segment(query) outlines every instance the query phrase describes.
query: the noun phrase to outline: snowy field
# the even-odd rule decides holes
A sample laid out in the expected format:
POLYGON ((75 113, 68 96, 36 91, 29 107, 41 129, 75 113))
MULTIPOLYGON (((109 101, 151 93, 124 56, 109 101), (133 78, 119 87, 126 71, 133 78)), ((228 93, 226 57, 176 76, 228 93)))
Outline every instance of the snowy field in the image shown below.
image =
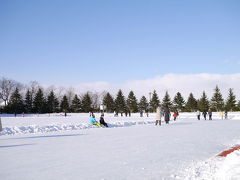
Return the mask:
MULTIPOLYGON (((89 119, 88 114, 69 114, 66 118, 61 114, 28 115, 24 117, 10 117, 10 115, 1 115, 3 130, 0 134, 0 156, 1 160, 0 167, 0 179, 9 180, 48 180, 52 179, 63 180, 74 180, 78 179, 87 180, 156 180, 187 179, 192 180, 196 179, 207 180, 213 179, 220 180, 236 180, 240 179, 240 151, 235 151, 226 157, 217 157, 218 154, 227 149, 240 143, 240 113, 230 113, 228 120, 222 120, 218 112, 213 115, 213 121, 197 120, 194 113, 182 113, 176 122, 170 121, 170 125, 154 126, 155 114, 150 114, 150 117, 139 117, 139 114, 133 114, 132 117, 113 117, 113 114, 106 114, 105 121, 110 124, 110 128, 100 128, 92 127, 88 122, 89 119)), ((99 120, 99 114, 95 115, 99 120)))

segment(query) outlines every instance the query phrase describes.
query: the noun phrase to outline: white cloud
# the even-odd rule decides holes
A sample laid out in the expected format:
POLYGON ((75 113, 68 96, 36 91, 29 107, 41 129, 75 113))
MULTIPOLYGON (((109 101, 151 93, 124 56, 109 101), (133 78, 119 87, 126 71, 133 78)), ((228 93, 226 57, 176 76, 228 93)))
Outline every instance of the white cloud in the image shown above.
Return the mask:
POLYGON ((203 91, 205 91, 210 99, 213 93, 213 89, 218 85, 224 97, 227 97, 229 87, 230 88, 234 88, 234 91, 238 98, 240 95, 240 73, 234 74, 213 74, 204 73, 200 74, 167 74, 148 79, 129 81, 124 83, 118 84, 113 84, 106 82, 102 82, 84 83, 74 87, 78 93, 83 92, 90 91, 94 91, 101 92, 105 90, 115 94, 119 89, 122 89, 126 96, 130 90, 133 90, 138 97, 144 95, 149 98, 149 93, 156 89, 158 93, 161 98, 162 98, 167 90, 172 97, 179 91, 186 99, 191 91, 198 99, 200 97, 203 91))

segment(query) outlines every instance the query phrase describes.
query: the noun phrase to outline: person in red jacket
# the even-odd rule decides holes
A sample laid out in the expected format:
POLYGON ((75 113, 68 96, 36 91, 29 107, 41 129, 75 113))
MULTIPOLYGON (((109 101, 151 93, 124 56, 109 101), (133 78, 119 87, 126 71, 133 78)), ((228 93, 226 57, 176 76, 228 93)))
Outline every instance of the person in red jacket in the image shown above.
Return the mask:
POLYGON ((173 115, 174 119, 175 122, 179 114, 177 110, 176 110, 173 115))

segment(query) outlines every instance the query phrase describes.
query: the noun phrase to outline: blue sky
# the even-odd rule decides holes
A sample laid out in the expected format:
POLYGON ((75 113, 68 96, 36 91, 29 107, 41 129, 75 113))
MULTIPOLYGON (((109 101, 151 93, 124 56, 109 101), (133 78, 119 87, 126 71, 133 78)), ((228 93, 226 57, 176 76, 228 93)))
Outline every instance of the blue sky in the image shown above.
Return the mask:
POLYGON ((97 1, 90 0, 86 1, 76 0, 0 0, 0 59, 1 67, 0 76, 11 78, 24 83, 34 80, 47 85, 75 85, 80 83, 89 82, 105 81, 111 83, 116 83, 149 78, 170 73, 190 74, 207 73, 231 74, 240 72, 240 1, 236 0, 187 1, 183 0, 169 1, 143 1, 139 0, 133 1, 128 0, 114 1, 97 1))

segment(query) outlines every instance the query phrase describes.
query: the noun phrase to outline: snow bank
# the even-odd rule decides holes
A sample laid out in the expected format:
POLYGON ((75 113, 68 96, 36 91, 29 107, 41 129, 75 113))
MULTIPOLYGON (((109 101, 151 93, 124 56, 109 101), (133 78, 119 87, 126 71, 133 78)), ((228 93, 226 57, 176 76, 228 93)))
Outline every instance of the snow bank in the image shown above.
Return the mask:
POLYGON ((235 120, 240 120, 240 115, 235 115, 237 116, 232 116, 232 118, 230 119, 235 120))
POLYGON ((206 161, 202 162, 194 162, 187 168, 185 170, 182 177, 178 177, 177 179, 194 180, 201 180, 205 179, 218 180, 239 180, 240 178, 240 151, 238 150, 239 151, 235 151, 224 158, 222 157, 217 157, 211 158, 206 161))
MULTIPOLYGON (((42 126, 36 125, 22 126, 18 127, 16 126, 3 128, 3 130, 4 131, 0 132, 0 135, 9 135, 22 134, 41 133, 55 132, 66 131, 79 130, 93 128, 98 128, 98 127, 88 124, 77 124, 79 125, 73 124, 54 124, 52 125, 48 125, 42 126)), ((108 124, 110 128, 123 127, 138 125, 143 125, 152 124, 155 122, 151 121, 133 121, 131 122, 117 122, 110 124, 108 124)))

